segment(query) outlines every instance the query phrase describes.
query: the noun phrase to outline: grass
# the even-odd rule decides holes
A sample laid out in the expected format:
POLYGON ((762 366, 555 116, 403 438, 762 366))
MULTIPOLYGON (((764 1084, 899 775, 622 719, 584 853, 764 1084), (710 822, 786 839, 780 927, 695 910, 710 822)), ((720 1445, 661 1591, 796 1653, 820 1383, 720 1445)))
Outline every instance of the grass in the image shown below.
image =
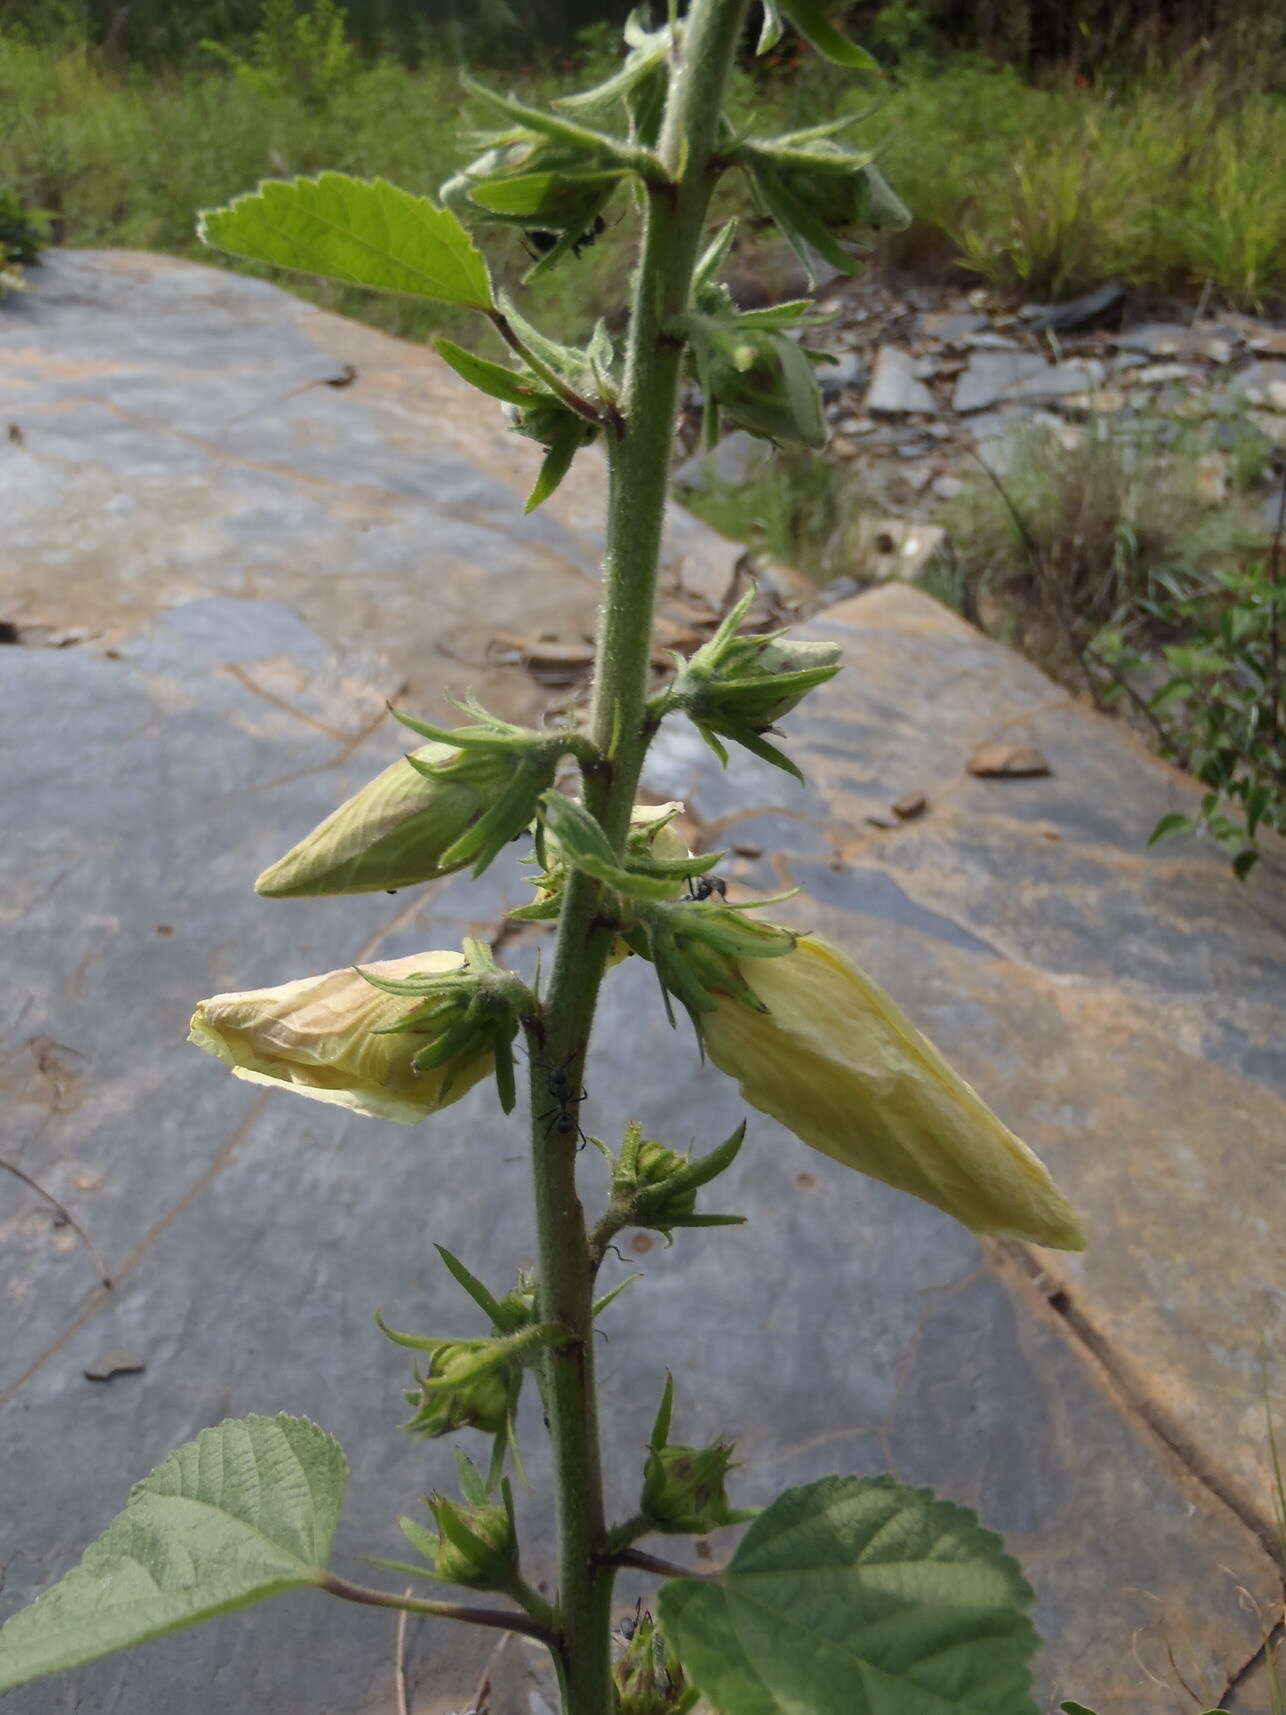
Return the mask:
POLYGON ((969 605, 993 632, 1018 645, 1061 678, 1076 681, 1095 638, 1108 627, 1119 627, 1146 604, 1200 595, 1211 572, 1263 552, 1263 527, 1244 495, 1262 473, 1268 451, 1252 429, 1232 422, 1233 444, 1221 452, 1212 449, 1211 431, 1160 416, 1123 423, 1100 417, 1072 437, 1036 427, 1024 435, 1011 466, 997 481, 981 470, 941 513, 969 605))
MULTIPOLYGON (((820 112, 883 100, 856 134, 884 144, 884 166, 916 216, 910 231, 880 241, 893 263, 958 267, 992 283, 1043 298, 1113 277, 1157 291, 1212 287, 1216 301, 1263 309, 1286 294, 1286 94, 1234 88, 1223 73, 1186 66, 1116 88, 1079 86, 1069 75, 1037 88, 1007 70, 969 61, 904 74, 855 94, 847 78, 809 59, 792 70, 739 74, 739 110, 764 130, 807 124, 820 112)), ((312 74, 242 77, 210 51, 185 68, 119 68, 69 32, 39 42, 0 25, 0 185, 55 213, 59 242, 82 247, 134 247, 217 261, 194 239, 193 213, 253 186, 261 178, 337 168, 431 193, 458 163, 460 130, 473 122, 453 65, 428 58, 411 68, 389 59, 361 63, 333 94, 312 74)), ((537 285, 531 307, 555 337, 580 337, 595 315, 623 298, 631 222, 537 285)), ((435 307, 295 282, 291 288, 402 336, 421 338, 438 329, 471 338, 472 326, 435 307)), ((517 235, 504 230, 487 244, 499 274, 511 285, 528 265, 517 235)), ((522 94, 539 99, 555 92, 548 75, 529 73, 512 79, 522 94)), ((729 208, 745 210, 735 183, 724 197, 729 208)))

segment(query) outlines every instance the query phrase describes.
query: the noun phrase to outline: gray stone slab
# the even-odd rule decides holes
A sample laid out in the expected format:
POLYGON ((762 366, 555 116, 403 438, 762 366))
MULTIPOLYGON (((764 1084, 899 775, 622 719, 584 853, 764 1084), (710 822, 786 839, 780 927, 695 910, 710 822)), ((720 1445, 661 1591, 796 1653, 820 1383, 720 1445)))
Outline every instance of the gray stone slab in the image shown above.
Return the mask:
MULTIPOLYGON (((597 447, 581 455, 555 498, 527 517, 521 505, 538 469, 540 449, 508 429, 501 408, 464 385, 433 352, 318 310, 274 285, 167 257, 54 250, 0 311, 0 424, 16 424, 16 437, 0 436, 0 619, 104 634, 201 595, 266 596, 307 606, 328 642, 384 650, 413 697, 436 692, 445 673, 459 691, 469 684, 511 718, 532 718, 550 698, 525 672, 495 666, 488 650, 505 635, 579 642, 592 633, 602 535, 603 456, 597 447)), ((731 583, 739 549, 677 509, 670 518, 663 579, 669 593, 719 604, 731 583)))
MULTIPOLYGON (((1262 1542, 1267 1503, 1257 1351, 1284 1349, 1280 1145, 1284 1130, 1280 971, 1286 936, 1271 896, 1241 888, 1197 845, 1144 849, 1157 813, 1189 802, 1195 787, 920 594, 896 586, 832 609, 811 631, 843 641, 850 667, 786 724, 808 789, 736 752, 725 774, 683 725, 666 725, 648 779, 657 796, 685 795, 706 843, 733 846, 729 877, 762 888, 804 884, 788 911, 858 957, 1038 1150, 1086 1214, 1094 1244, 1082 1259, 978 1242, 930 1208, 846 1173, 761 1119, 717 1199, 750 1225, 661 1245, 635 1234, 610 1270, 647 1273, 603 1322, 604 1427, 613 1510, 628 1511, 664 1366, 679 1380, 676 1432, 738 1439, 737 1495, 750 1503, 829 1471, 890 1470, 978 1507, 1023 1558, 1038 1594, 1041 1708, 1066 1695, 1133 1715, 1173 1715, 1176 1672, 1218 1692, 1252 1654, 1257 1632, 1238 1589, 1269 1605, 1280 1589, 1262 1542), (1040 746, 1054 769, 1045 780, 975 781, 963 765, 976 744, 999 737, 1040 746), (893 831, 865 821, 914 788, 930 798, 927 815, 893 831)), ((171 603, 168 584, 141 617, 117 567, 104 567, 107 638, 67 649, 0 649, 7 834, 0 860, 10 959, 0 1010, 6 1153, 63 1199, 91 1231, 119 1284, 104 1294, 86 1257, 33 1194, 0 1175, 0 1276, 11 1313, 0 1376, 3 1615, 61 1573, 169 1447, 226 1414, 283 1409, 311 1413, 346 1441, 354 1467, 339 1564, 377 1583, 363 1555, 402 1551, 392 1518, 451 1472, 451 1447, 398 1434, 405 1360, 369 1326, 376 1303, 396 1326, 469 1333, 477 1324, 431 1257, 435 1239, 496 1280, 532 1258, 523 1146, 485 1087, 411 1132, 238 1084, 181 1042, 191 1004, 203 995, 487 935, 526 889, 516 863, 393 898, 263 902, 249 888, 259 868, 404 746, 381 710, 401 668, 375 650, 376 612, 355 646, 335 648, 328 583, 266 573, 254 594, 171 603), (147 1370, 95 1384, 82 1371, 112 1348, 139 1354, 147 1370)), ((388 1711, 392 1706, 390 1627, 383 1617, 299 1594, 8 1696, 15 1715, 388 1711)), ((650 972, 629 961, 613 975, 587 1075, 587 1124, 610 1139, 631 1116, 676 1147, 709 1144, 742 1115, 735 1088, 699 1067, 690 1034, 666 1029, 650 972)), ((415 1708, 434 1715, 466 1702, 492 1641, 433 1624, 410 1632, 415 1708)), ((522 1424, 535 1491, 520 1495, 535 1577, 551 1569, 544 1458, 530 1397, 522 1424)), ((515 1645, 503 1708, 525 1711, 535 1663, 515 1645)), ((1267 1696, 1252 1687, 1231 1709, 1266 1715, 1267 1696)), ((585 1152, 588 1197, 602 1167, 585 1152)))
POLYGON ((917 413, 937 413, 937 403, 929 388, 914 375, 915 364, 910 354, 896 347, 884 345, 879 348, 870 385, 864 400, 864 408, 869 412, 894 415, 917 413))
POLYGON ((952 399, 952 409, 962 413, 984 410, 1003 398, 1020 381, 1043 372, 1049 367, 1041 354, 1022 351, 992 351, 984 349, 973 353, 967 366, 957 380, 952 399))

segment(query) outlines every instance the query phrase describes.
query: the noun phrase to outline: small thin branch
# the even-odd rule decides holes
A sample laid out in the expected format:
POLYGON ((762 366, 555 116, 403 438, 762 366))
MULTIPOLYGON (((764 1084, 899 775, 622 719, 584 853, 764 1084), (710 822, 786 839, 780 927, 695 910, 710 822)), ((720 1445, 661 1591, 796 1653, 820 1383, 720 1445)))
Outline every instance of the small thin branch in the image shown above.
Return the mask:
MULTIPOLYGON (((406 1610, 402 1609, 397 1614, 394 1630, 394 1681, 395 1715, 409 1715, 405 1666, 405 1636, 408 1615, 406 1610)), ((403 1593, 404 1598, 412 1595, 412 1587, 408 1587, 403 1593)))
POLYGON ((598 406, 580 394, 531 351, 518 334, 502 311, 493 308, 488 315, 500 336, 515 354, 519 356, 529 369, 576 414, 597 427, 609 426, 619 435, 624 426, 622 417, 613 405, 598 406))
POLYGON ((679 1577, 696 1581, 718 1582, 721 1575, 713 1572, 703 1572, 694 1568, 681 1566, 637 1549, 628 1548, 607 1557, 611 1564, 621 1567, 630 1567, 668 1577, 679 1577))
POLYGON ((611 1559, 626 1551, 635 1540, 648 1533, 654 1528, 642 1514, 638 1513, 618 1525, 611 1528, 606 1541, 605 1557, 611 1559))
POLYGON ((506 1610, 486 1609, 448 1602, 409 1597, 354 1584, 328 1572, 320 1582, 320 1587, 333 1595, 356 1603, 455 1620, 491 1629, 513 1631, 533 1638, 552 1648, 555 1640, 548 1628, 524 1614, 506 1610))
POLYGON ((29 1187, 53 1207, 61 1219, 80 1239, 89 1253, 98 1272, 100 1283, 109 1292, 113 1284, 101 1255, 87 1233, 61 1202, 22 1169, 8 1159, 0 1158, 0 1166, 29 1187))

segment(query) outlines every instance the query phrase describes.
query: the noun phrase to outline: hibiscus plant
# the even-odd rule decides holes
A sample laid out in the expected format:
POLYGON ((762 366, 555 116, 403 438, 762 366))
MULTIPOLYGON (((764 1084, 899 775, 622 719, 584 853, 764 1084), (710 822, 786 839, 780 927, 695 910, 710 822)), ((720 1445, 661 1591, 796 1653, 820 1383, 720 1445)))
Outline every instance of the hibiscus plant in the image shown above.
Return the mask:
MULTIPOLYGON (((607 1207, 587 1225, 577 1189, 582 1079, 601 982, 624 957, 651 962, 664 1005, 754 1107, 838 1161, 934 1204, 973 1230, 1079 1249, 1078 1219, 1044 1168, 877 987, 832 945, 771 920, 772 900, 736 897, 711 875, 720 853, 692 854, 675 829, 680 806, 636 802, 647 747, 664 721, 689 720, 724 762, 731 744, 799 775, 774 739, 778 720, 841 667, 834 644, 743 632, 750 595, 659 689, 651 677, 653 604, 678 390, 685 376, 701 388, 709 440, 724 419, 776 443, 821 444, 825 431, 812 359, 797 335, 817 319, 808 299, 742 312, 718 277, 733 233, 708 231, 711 191, 732 170, 805 261, 852 270, 856 236, 901 212, 870 156, 840 140, 847 121, 771 138, 739 132, 724 115, 724 95, 750 0, 672 0, 664 22, 629 21, 620 68, 605 84, 539 109, 470 85, 496 124, 439 201, 336 174, 264 184, 201 220, 208 243, 252 260, 468 308, 490 321, 512 358, 502 365, 439 338, 441 356, 545 450, 529 508, 545 500, 589 441, 605 448, 610 482, 592 703, 583 722, 536 732, 499 721, 471 700, 452 728, 397 714, 422 742, 357 793, 258 879, 259 894, 277 898, 408 888, 469 867, 476 876, 515 838, 531 839, 537 895, 512 915, 557 927, 544 982, 523 980, 479 941, 203 1001, 190 1038, 242 1078, 403 1124, 419 1123, 492 1076, 505 1115, 517 1105, 516 1045, 526 1048, 538 1266, 533 1276, 490 1287, 447 1251, 442 1261, 488 1321, 486 1336, 384 1332, 416 1355, 408 1432, 436 1437, 469 1427, 492 1438, 487 1470, 460 1456, 460 1496, 430 1496, 431 1521, 401 1521, 414 1558, 400 1573, 472 1590, 469 1602, 352 1584, 327 1567, 347 1469, 338 1444, 306 1418, 257 1416, 208 1428, 146 1477, 82 1562, 0 1632, 0 1690, 303 1584, 352 1601, 527 1634, 551 1652, 565 1715, 670 1715, 704 1702, 724 1715, 953 1711, 1032 1715, 1030 1591, 997 1540, 968 1511, 888 1478, 836 1476, 789 1491, 757 1515, 721 1570, 674 1563, 637 1546, 650 1535, 698 1535, 749 1519, 726 1498, 731 1446, 689 1447, 672 1440, 673 1385, 663 1385, 633 1517, 605 1517, 595 1393, 596 1272, 621 1229, 699 1227, 737 1219, 704 1207, 709 1184, 738 1154, 746 1126, 707 1153, 684 1157, 631 1122, 614 1154, 607 1207), (544 338, 499 291, 469 231, 521 230, 534 240, 532 274, 556 265, 631 200, 643 228, 627 332, 618 344, 601 323, 582 350, 544 338), (559 1558, 544 1586, 523 1557, 514 1514, 515 1404, 530 1370, 551 1441, 559 1558), (625 1565, 662 1578, 656 1602, 613 1631, 613 1577, 625 1565)), ((821 54, 861 71, 873 64, 810 0, 763 0, 762 52, 789 21, 821 54)))

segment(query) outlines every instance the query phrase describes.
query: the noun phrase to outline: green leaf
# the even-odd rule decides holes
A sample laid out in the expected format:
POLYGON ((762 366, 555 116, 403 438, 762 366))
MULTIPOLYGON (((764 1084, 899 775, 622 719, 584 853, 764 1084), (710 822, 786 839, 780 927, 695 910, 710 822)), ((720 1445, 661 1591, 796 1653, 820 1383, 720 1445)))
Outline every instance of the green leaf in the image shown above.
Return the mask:
POLYGON ((1095 1715, 1094 1711, 1089 1710, 1086 1706, 1071 1700, 1067 1700, 1058 1705, 1064 1715, 1095 1715))
POLYGON ((246 258, 373 289, 427 298, 486 311, 492 307, 492 290, 486 264, 455 215, 384 180, 362 181, 338 172, 324 172, 315 179, 267 180, 222 208, 202 211, 197 233, 208 244, 246 258))
POLYGON ((828 8, 826 0, 783 0, 782 10, 799 33, 820 54, 835 63, 853 69, 879 71, 878 62, 867 52, 852 42, 830 23, 827 16, 828 8))
POLYGON ((784 1494, 751 1525, 726 1571, 713 1580, 671 1580, 660 1591, 659 1610, 664 1636, 703 1695, 726 1715, 949 1715, 1035 1715, 1028 1662, 1039 1641, 1025 1611, 1033 1593, 995 1535, 983 1529, 973 1513, 891 1479, 831 1477, 784 1494))
POLYGON ((1260 860, 1261 853, 1253 848, 1246 848, 1239 852, 1232 860, 1232 868, 1238 880, 1245 881, 1251 871, 1260 860))
POLYGON ((552 395, 512 369, 479 356, 460 347, 445 337, 439 336, 432 343, 448 365, 463 379, 482 392, 500 400, 524 407, 552 399, 552 395))
POLYGON ((322 1582, 345 1490, 347 1465, 338 1442, 306 1419, 280 1415, 222 1422, 175 1451, 133 1489, 126 1507, 85 1553, 79 1565, 0 1629, 0 1691, 98 1658, 295 1587, 322 1582))
POLYGON ((1193 825, 1192 818, 1184 813, 1172 812, 1160 818, 1150 835, 1147 844, 1151 846, 1170 836, 1189 831, 1193 825))

